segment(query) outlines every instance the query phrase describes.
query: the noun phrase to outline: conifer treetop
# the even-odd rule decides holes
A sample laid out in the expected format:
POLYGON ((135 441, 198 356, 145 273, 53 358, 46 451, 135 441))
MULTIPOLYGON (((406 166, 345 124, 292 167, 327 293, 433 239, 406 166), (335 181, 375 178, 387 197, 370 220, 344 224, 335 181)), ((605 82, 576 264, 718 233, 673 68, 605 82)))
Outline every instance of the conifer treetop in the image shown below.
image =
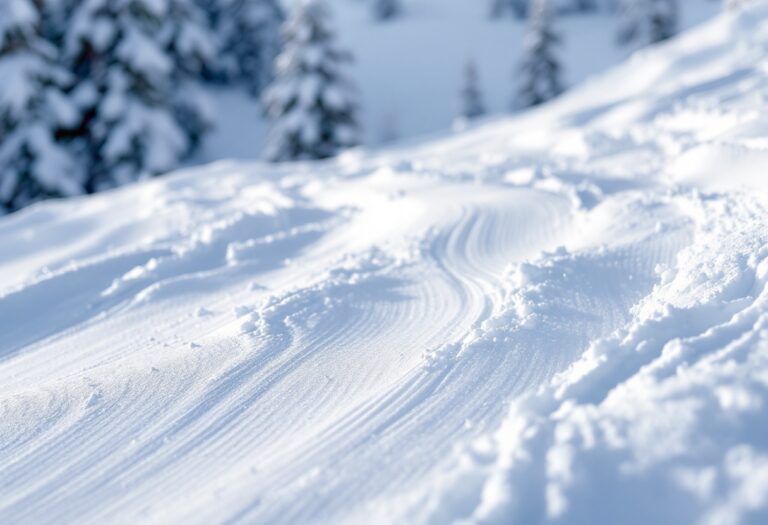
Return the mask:
POLYGON ((534 0, 531 6, 527 29, 524 40, 524 50, 518 73, 520 77, 520 85, 515 103, 518 108, 525 108, 543 103, 561 94, 564 90, 562 79, 562 69, 555 50, 561 45, 561 39, 554 26, 555 15, 551 0, 534 0))
POLYGON ((286 22, 283 31, 284 47, 275 64, 275 79, 264 95, 265 112, 273 122, 272 131, 265 156, 270 160, 318 159, 333 156, 343 149, 357 145, 359 133, 356 117, 357 107, 354 90, 344 71, 345 64, 351 61, 351 55, 336 46, 330 22, 330 15, 325 4, 319 0, 304 0, 297 5, 286 22))

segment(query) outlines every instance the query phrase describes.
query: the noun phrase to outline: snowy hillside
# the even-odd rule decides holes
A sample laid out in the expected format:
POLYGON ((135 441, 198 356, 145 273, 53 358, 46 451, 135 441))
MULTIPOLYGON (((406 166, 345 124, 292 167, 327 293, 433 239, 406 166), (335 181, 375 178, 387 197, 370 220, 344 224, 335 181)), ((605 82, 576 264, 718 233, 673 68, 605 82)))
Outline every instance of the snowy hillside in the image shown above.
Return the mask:
POLYGON ((650 49, 547 106, 438 140, 370 155, 356 152, 330 162, 279 165, 226 161, 84 198, 38 204, 0 220, 0 523, 378 523, 759 524, 768 519, 768 3, 758 2, 739 15, 724 15, 662 46, 650 49))

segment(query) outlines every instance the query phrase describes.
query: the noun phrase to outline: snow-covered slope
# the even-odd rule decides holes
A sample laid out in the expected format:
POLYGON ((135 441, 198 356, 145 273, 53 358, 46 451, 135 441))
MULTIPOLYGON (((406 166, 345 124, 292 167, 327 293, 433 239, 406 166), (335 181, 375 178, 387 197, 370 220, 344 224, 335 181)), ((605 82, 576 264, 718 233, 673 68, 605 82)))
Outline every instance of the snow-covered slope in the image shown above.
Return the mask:
POLYGON ((625 64, 547 107, 432 143, 371 155, 351 154, 330 163, 273 166, 224 162, 88 198, 37 205, 0 221, 0 523, 41 523, 764 523, 768 516, 768 228, 768 6, 762 2, 739 16, 727 15, 625 64))

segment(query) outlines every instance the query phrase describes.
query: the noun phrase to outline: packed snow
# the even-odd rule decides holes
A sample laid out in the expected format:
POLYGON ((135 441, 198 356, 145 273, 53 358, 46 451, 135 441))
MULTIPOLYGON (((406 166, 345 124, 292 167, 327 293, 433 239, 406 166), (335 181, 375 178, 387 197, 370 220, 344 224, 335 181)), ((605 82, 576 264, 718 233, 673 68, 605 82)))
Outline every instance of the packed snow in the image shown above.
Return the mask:
POLYGON ((352 151, 333 161, 276 165, 223 161, 88 197, 41 203, 0 219, 0 449, 0 523, 488 523, 759 524, 768 521, 768 60, 768 3, 757 2, 739 13, 727 13, 667 43, 638 52, 631 60, 539 109, 482 124, 461 133, 378 152, 352 151))

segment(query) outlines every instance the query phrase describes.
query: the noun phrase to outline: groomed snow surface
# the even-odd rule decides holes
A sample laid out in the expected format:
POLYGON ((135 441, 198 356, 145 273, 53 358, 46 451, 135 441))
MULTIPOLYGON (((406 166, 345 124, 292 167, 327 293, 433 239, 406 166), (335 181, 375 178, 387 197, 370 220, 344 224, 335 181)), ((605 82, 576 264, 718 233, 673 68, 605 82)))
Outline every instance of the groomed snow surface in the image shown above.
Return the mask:
POLYGON ((41 204, 0 220, 0 523, 381 523, 756 524, 768 521, 768 4, 760 2, 739 15, 726 14, 662 47, 651 49, 546 107, 427 144, 374 154, 355 152, 329 163, 273 166, 224 162, 87 198, 41 204))

